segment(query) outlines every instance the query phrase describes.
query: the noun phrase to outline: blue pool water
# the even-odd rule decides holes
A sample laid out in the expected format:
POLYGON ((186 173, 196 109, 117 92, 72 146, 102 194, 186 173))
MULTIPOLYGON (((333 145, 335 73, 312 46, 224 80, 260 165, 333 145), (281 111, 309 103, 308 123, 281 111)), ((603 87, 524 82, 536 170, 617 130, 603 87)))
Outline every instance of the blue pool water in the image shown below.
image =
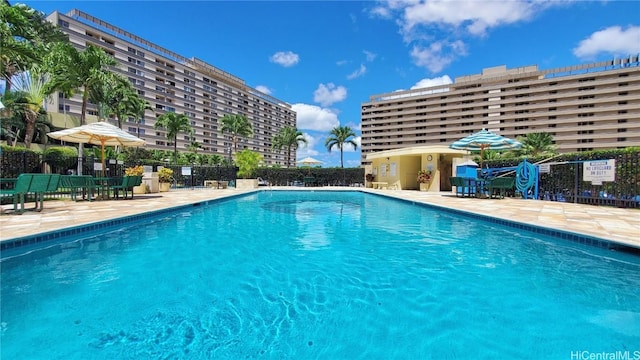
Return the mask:
POLYGON ((463 217, 422 206, 358 192, 263 192, 233 199, 205 204, 96 237, 82 238, 1 261, 1 353, 2 359, 427 359, 570 358, 572 351, 608 352, 640 350, 640 257, 550 238, 463 217))

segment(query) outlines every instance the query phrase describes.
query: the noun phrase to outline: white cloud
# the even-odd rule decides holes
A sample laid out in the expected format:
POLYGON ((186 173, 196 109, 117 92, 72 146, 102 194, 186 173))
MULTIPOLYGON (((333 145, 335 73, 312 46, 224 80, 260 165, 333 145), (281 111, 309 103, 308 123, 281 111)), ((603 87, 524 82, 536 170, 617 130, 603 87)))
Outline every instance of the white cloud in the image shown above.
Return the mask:
POLYGON ((320 104, 325 107, 337 102, 345 100, 347 96, 347 89, 342 86, 337 86, 332 83, 325 84, 319 84, 318 88, 314 92, 314 101, 320 104))
POLYGON ((367 69, 366 68, 363 64, 361 64, 359 69, 356 70, 347 76, 347 79, 351 80, 359 77, 365 74, 367 69))
POLYGON ((402 31, 405 37, 413 38, 413 32, 421 27, 436 26, 445 26, 464 29, 470 34, 478 36, 484 35, 488 29, 529 19, 538 8, 550 6, 534 2, 516 1, 422 1, 418 2, 404 2, 403 14, 399 22, 402 27, 402 31))
POLYGON ((336 62, 337 67, 338 66, 342 66, 345 65, 349 63, 349 61, 345 60, 340 60, 336 62))
POLYGON ((271 88, 270 90, 267 86, 261 85, 259 85, 255 87, 255 89, 265 94, 270 95, 272 94, 271 88))
POLYGON ((319 131, 328 132, 340 125, 336 111, 334 110, 323 108, 313 105, 298 103, 292 105, 292 110, 296 111, 297 115, 297 128, 301 130, 319 131))
POLYGON ((411 50, 410 54, 413 59, 414 63, 418 66, 424 67, 433 73, 438 73, 455 60, 457 57, 466 55, 466 45, 460 40, 452 42, 440 41, 431 43, 429 47, 423 47, 419 45, 415 45, 411 50))
MULTIPOLYGON (((345 153, 348 152, 356 152, 360 150, 361 148, 361 136, 356 136, 358 137, 353 137, 350 139, 354 140, 357 144, 357 149, 353 149, 355 148, 350 144, 344 144, 344 149, 343 149, 345 153)), ((336 148, 335 148, 336 150, 338 149, 336 148)))
POLYGON ((467 55, 466 46, 462 39, 470 37, 485 36, 490 29, 530 20, 537 14, 550 7, 565 6, 573 1, 540 1, 536 0, 518 1, 452 1, 430 0, 388 0, 378 2, 374 8, 368 11, 372 17, 395 20, 399 27, 404 41, 412 47, 411 54, 416 64, 426 68, 433 72, 439 72, 457 59, 467 55), (438 36, 447 40, 436 41, 438 36))
POLYGON ((377 56, 378 55, 374 53, 366 50, 363 50, 364 55, 365 54, 367 62, 371 62, 375 60, 377 56))
POLYGON ((449 76, 447 75, 442 75, 444 76, 433 78, 426 78, 419 81, 414 85, 410 88, 411 90, 416 89, 425 88, 434 86, 452 84, 453 82, 449 76))
POLYGON ((391 19, 393 15, 392 16, 392 12, 389 8, 382 6, 377 6, 373 8, 368 12, 374 17, 377 17, 385 19, 391 19))
POLYGON ((573 51, 574 55, 582 59, 589 59, 593 58, 600 53, 605 53, 613 55, 620 55, 625 56, 631 54, 637 54, 640 50, 640 26, 630 26, 626 29, 623 29, 619 26, 613 26, 603 30, 597 31, 587 38, 581 41, 578 46, 573 51))
POLYGON ((321 140, 308 133, 303 132, 303 136, 307 141, 307 145, 303 144, 297 149, 296 154, 297 158, 304 158, 310 156, 310 157, 319 156, 320 152, 314 148, 319 144, 324 147, 324 145, 321 140))
POLYGON ((270 57, 270 62, 276 63, 285 67, 290 67, 297 64, 299 61, 299 55, 294 53, 290 51, 282 51, 274 54, 270 57))

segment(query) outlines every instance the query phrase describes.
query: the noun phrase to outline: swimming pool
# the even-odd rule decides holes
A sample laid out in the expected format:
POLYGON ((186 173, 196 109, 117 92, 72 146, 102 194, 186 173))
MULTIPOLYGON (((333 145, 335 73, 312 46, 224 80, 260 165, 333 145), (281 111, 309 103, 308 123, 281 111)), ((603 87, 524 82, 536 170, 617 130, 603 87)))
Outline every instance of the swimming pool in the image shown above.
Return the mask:
POLYGON ((263 192, 206 204, 126 226, 103 236, 77 239, 2 261, 1 325, 2 357, 9 359, 135 359, 158 358, 372 359, 459 358, 569 358, 572 351, 636 351, 640 333, 640 259, 635 256, 577 244, 432 209, 428 207, 358 192, 263 192))

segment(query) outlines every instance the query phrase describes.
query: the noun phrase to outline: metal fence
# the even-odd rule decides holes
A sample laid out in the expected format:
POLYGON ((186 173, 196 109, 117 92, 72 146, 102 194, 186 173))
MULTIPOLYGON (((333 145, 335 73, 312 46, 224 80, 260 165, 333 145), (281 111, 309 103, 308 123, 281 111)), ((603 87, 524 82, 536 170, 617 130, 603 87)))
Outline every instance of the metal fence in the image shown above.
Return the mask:
MULTIPOLYGON (((549 173, 540 173, 537 192, 539 200, 622 207, 629 208, 640 208, 640 150, 636 149, 629 151, 613 151, 587 155, 583 154, 563 155, 551 161, 542 162, 549 164, 549 173), (583 180, 583 162, 588 161, 615 159, 615 181, 596 185, 591 182, 583 180)), ((274 169, 264 168, 258 170, 257 174, 274 185, 289 185, 301 182, 304 176, 313 176, 319 185, 340 185, 353 186, 361 185, 364 178, 364 170, 360 168, 346 169, 296 169, 274 169)), ((78 159, 74 157, 45 158, 32 152, 7 152, 2 152, 0 167, 2 171, 1 178, 15 178, 21 173, 33 173, 44 172, 67 174, 75 172, 78 159)), ((192 187, 203 186, 205 180, 236 181, 236 168, 221 166, 190 166, 189 175, 183 175, 182 166, 166 166, 174 170, 174 187, 192 187)), ((107 160, 106 176, 123 176, 125 168, 137 164, 125 164, 107 160)), ((83 173, 98 176, 104 176, 102 172, 94 170, 101 160, 89 155, 83 162, 83 173)), ((518 159, 509 161, 492 162, 489 166, 493 168, 516 167, 518 159)), ((151 170, 156 172, 159 165, 153 165, 151 170)), ((9 186, 0 182, 0 187, 9 186)), ((514 190, 511 195, 517 195, 514 190)), ((532 159, 533 164, 538 161, 532 159)))
POLYGON ((640 208, 640 153, 623 153, 615 156, 615 182, 604 182, 600 185, 594 184, 590 181, 584 181, 584 163, 594 161, 592 160, 568 161, 564 162, 550 162, 550 172, 540 174, 539 194, 541 200, 561 201, 584 204, 603 205, 630 208, 640 208))
MULTIPOLYGON (((640 151, 610 151, 580 159, 579 155, 568 155, 547 161, 530 161, 536 164, 545 164, 549 171, 539 173, 537 193, 538 200, 566 202, 585 204, 622 207, 627 208, 640 208, 640 151), (615 160, 615 181, 607 181, 600 184, 584 180, 584 163, 602 160, 615 160)), ((509 173, 513 174, 516 163, 503 161, 492 163, 489 170, 502 170, 502 174, 509 173)), ((512 191, 511 196, 518 196, 517 191, 512 191)))

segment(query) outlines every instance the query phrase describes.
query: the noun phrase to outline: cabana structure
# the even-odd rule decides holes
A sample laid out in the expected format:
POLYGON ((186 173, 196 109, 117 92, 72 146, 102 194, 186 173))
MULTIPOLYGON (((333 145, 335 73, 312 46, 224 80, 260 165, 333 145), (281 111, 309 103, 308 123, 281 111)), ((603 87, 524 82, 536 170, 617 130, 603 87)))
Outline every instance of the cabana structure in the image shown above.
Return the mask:
POLYGON ((418 170, 428 170, 431 174, 431 180, 427 191, 451 191, 450 177, 455 175, 455 166, 467 160, 466 155, 468 151, 451 149, 448 145, 433 145, 431 146, 417 146, 383 151, 367 154, 366 159, 371 161, 371 166, 367 166, 364 172, 374 174, 374 179, 369 185, 376 187, 403 190, 420 189, 417 180, 418 170))

